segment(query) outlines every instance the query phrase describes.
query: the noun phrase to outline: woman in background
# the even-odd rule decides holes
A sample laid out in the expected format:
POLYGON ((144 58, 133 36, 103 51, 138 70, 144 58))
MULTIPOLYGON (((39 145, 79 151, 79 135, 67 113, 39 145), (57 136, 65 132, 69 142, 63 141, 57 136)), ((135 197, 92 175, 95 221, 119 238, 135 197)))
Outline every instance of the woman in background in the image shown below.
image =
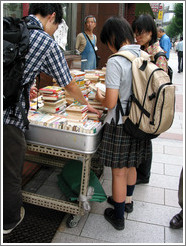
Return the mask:
MULTIPOLYGON (((150 55, 151 61, 155 63, 158 67, 162 68, 164 71, 168 73, 168 65, 167 61, 166 56, 160 55, 156 60, 156 54, 160 52, 164 53, 163 49, 161 48, 158 40, 157 29, 156 25, 151 15, 145 14, 143 14, 138 17, 132 24, 132 28, 137 42, 141 47, 141 49, 145 51, 150 55)), ((140 164, 139 168, 137 168, 137 180, 136 184, 144 183, 148 183, 150 178, 150 174, 152 159, 152 143, 151 145, 151 153, 150 158, 145 160, 145 161, 140 164)))

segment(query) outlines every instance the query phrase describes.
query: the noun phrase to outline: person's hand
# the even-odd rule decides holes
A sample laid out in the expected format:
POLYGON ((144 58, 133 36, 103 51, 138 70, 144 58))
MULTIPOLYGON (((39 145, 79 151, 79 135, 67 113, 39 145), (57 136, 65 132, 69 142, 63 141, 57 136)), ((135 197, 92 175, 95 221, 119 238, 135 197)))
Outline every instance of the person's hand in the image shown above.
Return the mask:
POLYGON ((101 117, 101 115, 100 111, 99 111, 89 104, 87 105, 88 107, 88 111, 90 111, 90 112, 98 114, 99 117, 101 117))
POLYGON ((105 97, 103 96, 99 88, 97 88, 97 93, 96 91, 95 99, 100 102, 102 102, 105 97))
POLYGON ((32 100, 38 96, 38 89, 34 86, 32 86, 30 90, 30 100, 32 100))

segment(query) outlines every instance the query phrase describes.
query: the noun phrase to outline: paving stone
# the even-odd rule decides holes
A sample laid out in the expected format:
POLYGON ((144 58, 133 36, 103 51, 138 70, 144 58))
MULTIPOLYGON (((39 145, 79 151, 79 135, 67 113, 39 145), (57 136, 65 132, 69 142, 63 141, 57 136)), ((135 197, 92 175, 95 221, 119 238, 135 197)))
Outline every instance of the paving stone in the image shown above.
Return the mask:
POLYGON ((135 204, 135 208, 132 213, 128 214, 128 217, 126 217, 130 220, 135 220, 135 221, 147 223, 157 225, 165 226, 169 226, 169 222, 173 215, 181 211, 180 210, 179 208, 164 206, 166 205, 160 205, 152 203, 142 202, 136 201, 135 204))
POLYGON ((164 243, 164 227, 162 226, 152 225, 148 223, 147 224, 134 221, 126 220, 125 221, 125 229, 121 231, 116 230, 111 224, 104 219, 104 216, 99 215, 95 214, 90 214, 82 231, 81 236, 86 237, 92 238, 93 239, 106 241, 112 243, 164 243))
POLYGON ((174 176, 179 177, 182 169, 182 166, 178 165, 165 164, 165 175, 172 176, 174 176))
POLYGON ((177 229, 165 228, 165 243, 177 243, 175 244, 179 243, 183 243, 183 229, 177 229))
POLYGON ((178 191, 173 190, 165 189, 165 205, 169 206, 180 207, 178 203, 178 191))
POLYGON ((164 164, 163 163, 153 162, 152 161, 151 170, 152 173, 160 174, 164 174, 164 164))
POLYGON ((152 139, 153 146, 155 145, 159 145, 170 146, 183 147, 183 142, 181 141, 167 139, 159 138, 159 137, 155 139, 152 139))
POLYGON ((89 213, 85 213, 80 219, 77 226, 73 228, 68 228, 66 225, 66 220, 68 219, 69 215, 70 214, 66 214, 66 215, 58 229, 58 232, 62 233, 61 232, 69 234, 78 236, 80 235, 83 228, 88 217, 89 213))
MULTIPOLYGON (((104 214, 104 210, 109 207, 112 208, 114 207, 108 203, 106 202, 108 201, 105 201, 101 203, 97 202, 92 202, 90 203, 91 207, 91 209, 90 213, 103 215, 104 214)), ((127 218, 127 213, 126 214, 125 212, 124 217, 127 218)))
POLYGON ((183 146, 180 147, 176 146, 165 146, 165 154, 174 155, 183 156, 183 146))
POLYGON ((144 184, 147 185, 155 187, 170 189, 174 190, 178 190, 178 185, 179 181, 178 177, 169 176, 156 174, 154 173, 152 173, 150 178, 150 182, 148 184, 144 184))
MULTIPOLYGON (((133 200, 155 203, 156 204, 164 204, 164 189, 162 188, 158 188, 149 186, 141 185, 136 185, 135 188, 133 196, 133 200)), ((134 210, 136 206, 135 202, 134 201, 134 210)))
POLYGON ((85 237, 82 237, 70 234, 65 233, 61 233, 57 232, 51 243, 68 243, 66 244, 75 243, 85 243, 83 244, 90 243, 97 243, 95 244, 100 243, 105 243, 104 241, 100 240, 93 239, 85 237))
POLYGON ((112 180, 104 180, 103 185, 102 186, 107 196, 113 195, 112 194, 112 180))
POLYGON ((104 175, 104 179, 111 180, 112 180, 112 172, 110 167, 106 167, 105 165, 103 173, 104 175))
POLYGON ((159 143, 158 145, 158 143, 154 143, 152 149, 153 149, 153 153, 162 153, 163 155, 164 149, 164 145, 159 143))
POLYGON ((156 153, 156 155, 153 155, 153 157, 152 161, 157 162, 169 164, 183 165, 183 156, 170 155, 166 154, 156 153))

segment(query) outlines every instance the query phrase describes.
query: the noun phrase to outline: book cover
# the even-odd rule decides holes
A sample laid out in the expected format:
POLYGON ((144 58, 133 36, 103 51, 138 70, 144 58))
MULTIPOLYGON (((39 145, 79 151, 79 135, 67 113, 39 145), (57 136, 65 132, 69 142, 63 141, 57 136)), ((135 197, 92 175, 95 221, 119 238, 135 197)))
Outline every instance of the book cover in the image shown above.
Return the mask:
POLYGON ((47 94, 43 95, 43 100, 46 101, 56 101, 60 99, 65 98, 65 96, 60 94, 59 95, 53 94, 55 95, 45 95, 47 94))
POLYGON ((73 103, 67 107, 66 110, 67 114, 69 112, 81 112, 82 113, 88 111, 88 106, 86 105, 82 105, 73 103))
POLYGON ((40 93, 54 94, 55 93, 62 91, 62 87, 54 86, 48 86, 44 87, 40 89, 39 90, 40 93))
POLYGON ((65 105, 66 104, 66 100, 63 98, 64 99, 60 99, 56 101, 44 101, 44 106, 48 106, 55 107, 59 105, 65 105))
POLYGON ((64 105, 57 107, 53 107, 43 106, 42 111, 50 113, 54 113, 65 110, 65 106, 64 105))

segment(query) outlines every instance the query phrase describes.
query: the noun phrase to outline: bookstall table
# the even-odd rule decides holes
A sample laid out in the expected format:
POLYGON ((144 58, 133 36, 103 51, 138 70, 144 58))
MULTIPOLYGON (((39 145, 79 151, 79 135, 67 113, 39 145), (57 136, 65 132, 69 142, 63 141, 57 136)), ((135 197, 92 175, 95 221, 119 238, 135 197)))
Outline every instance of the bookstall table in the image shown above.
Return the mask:
MULTIPOLYGON (((32 126, 26 135, 27 145, 28 152, 26 156, 26 159, 53 166, 62 167, 64 164, 51 157, 60 157, 68 159, 78 160, 82 160, 82 167, 81 182, 80 195, 87 195, 90 173, 91 163, 91 159, 97 149, 101 139, 102 133, 102 127, 97 134, 89 134, 75 133, 61 130, 53 129, 47 129, 47 127, 36 126, 32 126), (74 146, 73 141, 72 142, 72 149, 70 146, 70 141, 63 149, 63 145, 55 146, 53 142, 51 143, 49 139, 54 139, 55 137, 50 138, 50 134, 55 134, 57 130, 56 138, 57 137, 63 139, 62 136, 72 140, 73 138, 74 140, 75 136, 79 143, 79 149, 77 149, 78 144, 74 146), (42 130, 46 131, 48 132, 48 142, 44 142, 47 140, 39 137, 41 136, 47 136, 42 130), (45 154, 51 158, 45 158, 40 155, 30 154, 35 153, 45 154), (88 147, 81 141, 89 141, 88 147), (60 133, 62 134, 60 137, 60 133), (84 147, 81 146, 84 145, 84 147)), ((41 195, 40 195, 22 190, 23 197, 23 201, 29 203, 61 211, 70 214, 70 216, 67 220, 67 227, 76 227, 82 215, 84 215, 85 211, 83 207, 83 204, 80 200, 78 203, 74 203, 41 195)))

